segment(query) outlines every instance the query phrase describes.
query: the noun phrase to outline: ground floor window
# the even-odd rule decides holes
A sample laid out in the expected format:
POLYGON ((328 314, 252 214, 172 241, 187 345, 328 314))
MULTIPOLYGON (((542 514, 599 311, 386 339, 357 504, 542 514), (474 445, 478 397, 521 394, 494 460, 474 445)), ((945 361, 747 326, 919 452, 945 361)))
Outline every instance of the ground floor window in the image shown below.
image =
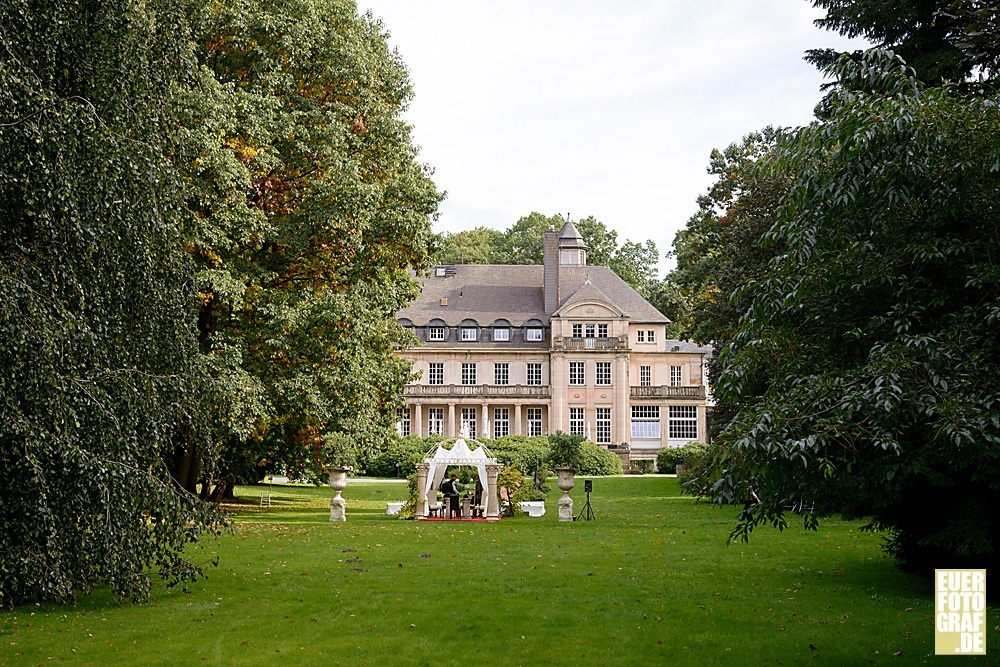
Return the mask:
POLYGON ((569 431, 571 435, 584 435, 585 424, 584 417, 584 408, 570 408, 569 431))
POLYGON ((660 426, 660 410, 659 406, 635 405, 631 407, 631 437, 634 439, 660 439, 661 435, 660 426))
POLYGON ((669 406, 668 411, 669 424, 668 429, 668 435, 670 439, 698 440, 698 418, 696 406, 669 406))
POLYGON ((396 425, 398 434, 403 438, 411 434, 411 413, 410 408, 396 408, 397 423, 396 425))
POLYGON ((510 408, 494 408, 493 433, 494 439, 500 438, 509 435, 510 431, 510 408))
POLYGON ((463 436, 473 439, 477 438, 477 408, 461 408, 461 432, 463 436))
POLYGON ((527 436, 542 436, 542 408, 527 408, 527 436))
POLYGON ((430 435, 434 434, 443 435, 443 430, 444 408, 429 408, 428 413, 428 434, 430 435))
POLYGON ((596 440, 597 444, 611 444, 611 408, 596 408, 596 440))

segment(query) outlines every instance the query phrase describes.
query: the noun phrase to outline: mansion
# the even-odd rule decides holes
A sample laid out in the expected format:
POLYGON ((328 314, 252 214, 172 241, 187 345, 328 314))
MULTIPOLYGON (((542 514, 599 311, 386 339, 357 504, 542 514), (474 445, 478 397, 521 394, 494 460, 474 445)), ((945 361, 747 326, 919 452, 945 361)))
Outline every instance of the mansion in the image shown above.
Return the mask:
POLYGON ((624 461, 654 458, 660 448, 680 446, 691 441, 705 441, 707 393, 703 367, 710 348, 665 338, 668 320, 608 267, 586 265, 587 247, 574 225, 568 221, 560 232, 545 232, 543 265, 450 265, 437 267, 431 276, 422 279, 421 297, 397 314, 398 322, 418 336, 423 345, 401 351, 420 378, 405 388, 407 407, 397 411, 400 434, 457 436, 463 433, 474 438, 496 438, 508 435, 546 435, 560 431, 581 435, 603 447, 617 452, 624 461))

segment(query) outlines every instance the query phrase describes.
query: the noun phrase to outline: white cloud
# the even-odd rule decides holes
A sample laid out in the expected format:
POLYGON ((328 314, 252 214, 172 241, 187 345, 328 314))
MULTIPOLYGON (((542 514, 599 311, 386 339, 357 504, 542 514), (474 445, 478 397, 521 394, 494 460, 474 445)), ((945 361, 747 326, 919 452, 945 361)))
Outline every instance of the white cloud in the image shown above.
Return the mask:
POLYGON ((705 170, 711 148, 722 148, 763 125, 804 125, 820 96, 821 75, 801 59, 805 49, 833 46, 845 49, 846 41, 811 24, 820 14, 804 0, 708 0, 701 2, 638 0, 622 3, 558 0, 507 0, 501 4, 452 0, 363 0, 359 6, 382 18, 411 73, 416 96, 407 114, 424 161, 435 167, 438 186, 450 193, 441 210, 439 230, 455 231, 483 225, 504 229, 530 211, 569 213, 575 218, 593 215, 618 231, 620 238, 653 239, 663 254, 695 208, 695 199, 711 182, 705 170))

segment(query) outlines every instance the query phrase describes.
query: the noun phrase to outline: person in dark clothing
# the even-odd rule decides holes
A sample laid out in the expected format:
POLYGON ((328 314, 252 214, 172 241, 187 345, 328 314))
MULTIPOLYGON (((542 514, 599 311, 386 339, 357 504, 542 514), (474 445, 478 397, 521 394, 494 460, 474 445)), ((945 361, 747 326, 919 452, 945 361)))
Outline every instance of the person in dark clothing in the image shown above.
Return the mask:
POLYGON ((450 518, 454 518, 460 516, 459 501, 459 492, 458 488, 457 475, 453 474, 449 478, 444 484, 443 494, 447 500, 449 507, 449 514, 450 518))

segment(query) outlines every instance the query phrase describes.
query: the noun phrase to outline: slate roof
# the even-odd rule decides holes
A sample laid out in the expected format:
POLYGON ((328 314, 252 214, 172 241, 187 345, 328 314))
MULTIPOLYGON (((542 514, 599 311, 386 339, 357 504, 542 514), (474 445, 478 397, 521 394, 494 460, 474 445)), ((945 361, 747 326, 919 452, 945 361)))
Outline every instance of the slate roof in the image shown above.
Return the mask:
POLYGON ((572 222, 567 221, 562 228, 559 235, 559 247, 580 248, 587 248, 586 244, 580 233, 572 222))
MULTIPOLYGON (((433 319, 440 319, 450 326, 457 326, 465 319, 474 319, 482 326, 488 326, 498 319, 506 319, 515 327, 522 326, 531 319, 547 324, 550 316, 544 312, 543 281, 543 265, 457 265, 446 267, 448 275, 419 278, 423 288, 420 296, 413 304, 397 313, 399 319, 409 319, 415 326, 424 326, 433 319), (447 299, 447 306, 441 306, 441 299, 447 299)), ((589 279, 594 292, 589 287, 582 295, 604 295, 606 302, 620 310, 635 323, 670 323, 667 319, 607 266, 559 266, 560 308, 574 299, 589 279)))

